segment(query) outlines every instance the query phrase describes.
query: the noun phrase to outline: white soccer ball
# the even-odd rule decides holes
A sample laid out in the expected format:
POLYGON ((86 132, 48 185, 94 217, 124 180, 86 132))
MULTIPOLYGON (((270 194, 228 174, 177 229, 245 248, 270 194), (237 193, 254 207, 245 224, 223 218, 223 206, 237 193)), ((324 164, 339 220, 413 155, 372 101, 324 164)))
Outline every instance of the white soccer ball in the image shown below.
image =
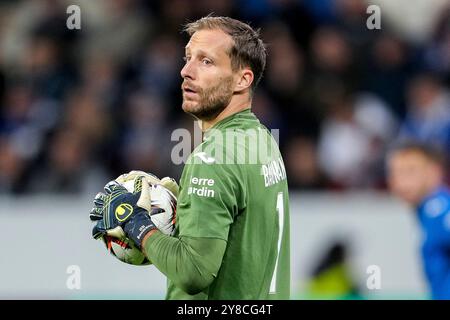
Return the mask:
POLYGON ((147 265, 152 264, 147 258, 134 244, 129 238, 120 239, 106 235, 102 237, 103 242, 104 242, 109 253, 122 262, 133 265, 147 265))
MULTIPOLYGON (((150 218, 157 228, 163 233, 171 236, 175 233, 176 210, 177 200, 173 193, 163 186, 159 184, 150 185, 151 204, 152 208, 162 208, 161 212, 150 214, 150 218)), ((151 263, 138 247, 134 245, 133 241, 127 238, 120 239, 104 235, 103 240, 109 252, 119 260, 125 263, 135 265, 147 265, 151 263)), ((135 185, 135 179, 127 181, 121 184, 129 191, 133 193, 135 185)))

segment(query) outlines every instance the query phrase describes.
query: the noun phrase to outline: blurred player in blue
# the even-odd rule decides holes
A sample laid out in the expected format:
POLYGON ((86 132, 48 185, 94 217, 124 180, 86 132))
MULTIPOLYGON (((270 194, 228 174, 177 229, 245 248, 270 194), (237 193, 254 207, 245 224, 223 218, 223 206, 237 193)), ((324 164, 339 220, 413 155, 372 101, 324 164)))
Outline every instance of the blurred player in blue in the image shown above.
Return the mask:
POLYGON ((432 299, 450 299, 450 191, 444 183, 445 179, 445 163, 444 156, 439 152, 428 146, 416 144, 405 144, 395 148, 388 156, 387 161, 389 174, 388 179, 389 187, 393 193, 414 207, 423 232, 422 255, 425 275, 428 281, 432 299))

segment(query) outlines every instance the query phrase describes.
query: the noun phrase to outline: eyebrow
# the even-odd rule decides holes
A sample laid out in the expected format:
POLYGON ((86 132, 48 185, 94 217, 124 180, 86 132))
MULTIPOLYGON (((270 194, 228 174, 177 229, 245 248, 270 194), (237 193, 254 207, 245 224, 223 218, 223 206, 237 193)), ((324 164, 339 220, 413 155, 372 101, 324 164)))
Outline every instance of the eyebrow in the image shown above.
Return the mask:
MULTIPOLYGON (((213 54, 209 53, 208 53, 205 51, 201 49, 198 49, 197 51, 199 55, 210 57, 213 59, 217 59, 217 56, 213 54)), ((185 48, 185 51, 190 51, 189 46, 188 48, 188 44, 185 48)))

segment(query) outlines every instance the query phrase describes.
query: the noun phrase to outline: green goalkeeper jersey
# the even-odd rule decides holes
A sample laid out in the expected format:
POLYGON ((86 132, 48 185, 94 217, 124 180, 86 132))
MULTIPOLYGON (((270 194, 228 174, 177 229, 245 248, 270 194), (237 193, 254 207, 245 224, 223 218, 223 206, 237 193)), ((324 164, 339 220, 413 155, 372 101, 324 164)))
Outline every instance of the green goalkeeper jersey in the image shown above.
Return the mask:
POLYGON ((219 239, 226 243, 219 269, 210 285, 198 294, 188 294, 169 279, 166 299, 290 299, 290 237, 288 188, 285 167, 277 144, 270 132, 264 127, 250 110, 247 109, 224 119, 205 132, 203 142, 191 154, 184 168, 180 182, 180 191, 177 208, 176 238, 219 239))

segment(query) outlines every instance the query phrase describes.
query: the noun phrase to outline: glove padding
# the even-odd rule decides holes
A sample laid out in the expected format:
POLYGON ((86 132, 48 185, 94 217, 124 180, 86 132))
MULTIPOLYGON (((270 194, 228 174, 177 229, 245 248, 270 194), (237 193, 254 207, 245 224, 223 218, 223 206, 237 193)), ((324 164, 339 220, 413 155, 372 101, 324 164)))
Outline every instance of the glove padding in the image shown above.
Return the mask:
MULTIPOLYGON (((102 236, 107 235, 118 238, 129 237, 140 248, 145 235, 152 230, 157 228, 152 221, 149 215, 152 211, 149 186, 148 182, 141 177, 135 180, 135 188, 134 192, 130 192, 123 186, 114 180, 107 183, 104 188, 105 193, 98 193, 94 200, 94 207, 90 213, 90 219, 97 222, 92 231, 92 235, 96 239, 102 236)), ((160 210, 158 207, 152 210, 160 210)))
POLYGON ((179 192, 179 186, 177 182, 173 178, 169 177, 164 177, 163 179, 162 177, 160 184, 162 185, 170 191, 171 191, 175 198, 178 198, 179 192))
MULTIPOLYGON (((145 228, 135 228, 137 223, 142 227, 144 223, 145 226, 150 225, 151 220, 147 214, 140 218, 135 220, 135 224, 129 224, 123 221, 117 225, 111 223, 110 214, 105 214, 105 209, 111 210, 111 205, 107 206, 113 199, 116 203, 119 199, 114 197, 120 195, 126 197, 122 194, 129 193, 135 196, 128 195, 129 199, 136 203, 139 208, 145 209, 151 215, 161 213, 160 209, 156 203, 156 208, 152 204, 151 198, 150 185, 160 184, 167 189, 176 197, 179 195, 179 187, 177 183, 173 178, 167 177, 160 179, 152 174, 137 170, 133 170, 128 173, 122 174, 113 181, 109 182, 105 187, 105 193, 98 193, 94 200, 94 207, 90 213, 90 219, 97 222, 92 231, 93 238, 97 239, 107 234, 107 235, 121 239, 134 232, 139 231, 135 236, 129 236, 138 246, 143 238, 143 234, 139 235, 140 232, 145 232, 154 229, 153 227, 149 229, 145 228), (132 183, 133 191, 132 194, 123 186, 127 183, 132 183), (138 202, 136 202, 136 196, 139 192, 138 202)), ((128 206, 125 205, 121 210, 127 210, 128 206)), ((137 213, 140 209, 132 214, 137 213)), ((152 223, 155 228, 157 227, 152 223)))
POLYGON ((143 177, 150 185, 159 184, 163 185, 166 188, 173 193, 173 194, 177 199, 179 192, 179 187, 177 183, 173 178, 167 177, 160 179, 155 175, 138 170, 134 170, 127 173, 123 174, 116 178, 115 180, 121 184, 123 184, 131 180, 135 180, 136 177, 143 177))

